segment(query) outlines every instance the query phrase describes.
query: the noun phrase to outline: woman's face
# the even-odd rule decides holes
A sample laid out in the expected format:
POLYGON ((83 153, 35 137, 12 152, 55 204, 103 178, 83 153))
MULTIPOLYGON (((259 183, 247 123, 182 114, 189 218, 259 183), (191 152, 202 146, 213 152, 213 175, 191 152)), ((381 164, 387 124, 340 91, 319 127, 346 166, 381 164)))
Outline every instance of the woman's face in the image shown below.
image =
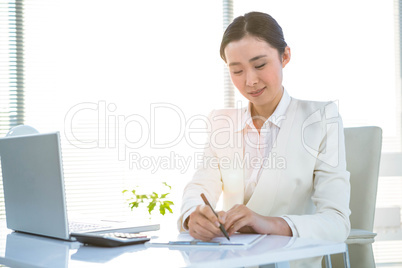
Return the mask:
POLYGON ((278 51, 267 43, 266 41, 260 40, 253 36, 247 35, 240 40, 229 43, 224 50, 227 63, 229 68, 232 81, 241 94, 256 106, 271 105, 276 106, 279 102, 282 95, 282 70, 290 60, 290 48, 286 47, 285 51, 281 57, 278 51))

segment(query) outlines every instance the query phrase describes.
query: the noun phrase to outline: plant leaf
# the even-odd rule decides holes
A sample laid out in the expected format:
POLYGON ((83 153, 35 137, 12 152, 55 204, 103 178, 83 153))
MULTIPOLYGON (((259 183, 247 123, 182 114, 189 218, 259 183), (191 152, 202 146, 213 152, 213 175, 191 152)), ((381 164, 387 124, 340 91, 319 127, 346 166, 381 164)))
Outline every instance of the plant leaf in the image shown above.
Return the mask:
POLYGON ((170 194, 171 193, 164 193, 166 194, 162 194, 160 198, 162 199, 167 197, 166 196, 170 194))
POLYGON ((137 208, 139 204, 139 203, 134 201, 134 202, 128 204, 131 205, 131 210, 133 210, 133 208, 137 208))
POLYGON ((173 213, 172 208, 171 210, 170 206, 167 206, 166 209, 171 213, 173 213))
POLYGON ((163 204, 166 209, 171 213, 173 213, 173 212, 170 206, 174 204, 173 203, 172 201, 164 201, 164 203, 163 204))
POLYGON ((169 187, 170 191, 171 190, 171 186, 166 183, 167 182, 162 182, 162 184, 163 184, 168 187, 169 187))
POLYGON ((165 215, 165 207, 161 205, 159 209, 161 215, 165 215))
POLYGON ((155 205, 156 207, 156 202, 150 202, 147 207, 148 207, 148 211, 150 215, 151 213, 154 209, 155 205))

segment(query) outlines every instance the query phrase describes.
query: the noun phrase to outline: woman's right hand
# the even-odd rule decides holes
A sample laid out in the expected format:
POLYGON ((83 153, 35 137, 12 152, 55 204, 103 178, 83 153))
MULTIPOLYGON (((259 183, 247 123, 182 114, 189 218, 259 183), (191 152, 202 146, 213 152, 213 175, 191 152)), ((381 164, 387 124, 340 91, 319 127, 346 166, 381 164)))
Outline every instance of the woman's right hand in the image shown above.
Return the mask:
POLYGON ((215 215, 210 207, 206 205, 199 205, 194 212, 192 212, 188 218, 187 225, 189 229, 189 234, 196 239, 199 239, 203 241, 210 241, 213 237, 223 236, 223 235, 219 227, 220 223, 224 224, 225 216, 225 212, 221 211, 217 213, 219 216, 219 220, 215 215))

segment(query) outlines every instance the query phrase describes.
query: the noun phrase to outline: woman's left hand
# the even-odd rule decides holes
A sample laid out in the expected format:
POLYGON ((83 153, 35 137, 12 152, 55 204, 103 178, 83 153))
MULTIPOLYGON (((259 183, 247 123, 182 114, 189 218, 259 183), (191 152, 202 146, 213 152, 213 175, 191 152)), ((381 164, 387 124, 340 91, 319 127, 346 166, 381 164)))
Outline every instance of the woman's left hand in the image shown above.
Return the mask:
POLYGON ((244 205, 234 205, 230 210, 225 213, 225 222, 224 226, 230 236, 236 232, 253 233, 282 235, 291 236, 292 232, 289 226, 286 221, 282 218, 278 217, 271 217, 263 216, 254 212, 244 205))

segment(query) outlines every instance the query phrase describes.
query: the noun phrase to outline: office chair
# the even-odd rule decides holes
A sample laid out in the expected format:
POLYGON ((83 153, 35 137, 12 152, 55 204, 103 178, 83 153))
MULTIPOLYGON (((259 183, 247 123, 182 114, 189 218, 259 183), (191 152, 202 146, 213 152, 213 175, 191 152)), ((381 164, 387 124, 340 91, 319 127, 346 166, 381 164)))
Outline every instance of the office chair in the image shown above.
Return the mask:
POLYGON ((30 126, 26 125, 19 125, 10 129, 6 136, 11 136, 28 135, 38 133, 39 133, 36 129, 30 126))
MULTIPOLYGON (((346 241, 349 251, 350 267, 355 268, 363 267, 366 268, 375 267, 375 263, 372 248, 372 244, 376 235, 373 231, 375 209, 381 152, 382 142, 382 130, 378 127, 354 127, 354 128, 344 128, 345 137, 346 157, 347 169, 350 173, 351 193, 350 205, 351 213, 350 219, 351 223, 351 231, 346 241)), ((344 267, 344 261, 340 255, 332 255, 332 267, 344 267)), ((330 266, 331 258, 327 255, 325 258, 326 267, 330 266)))

